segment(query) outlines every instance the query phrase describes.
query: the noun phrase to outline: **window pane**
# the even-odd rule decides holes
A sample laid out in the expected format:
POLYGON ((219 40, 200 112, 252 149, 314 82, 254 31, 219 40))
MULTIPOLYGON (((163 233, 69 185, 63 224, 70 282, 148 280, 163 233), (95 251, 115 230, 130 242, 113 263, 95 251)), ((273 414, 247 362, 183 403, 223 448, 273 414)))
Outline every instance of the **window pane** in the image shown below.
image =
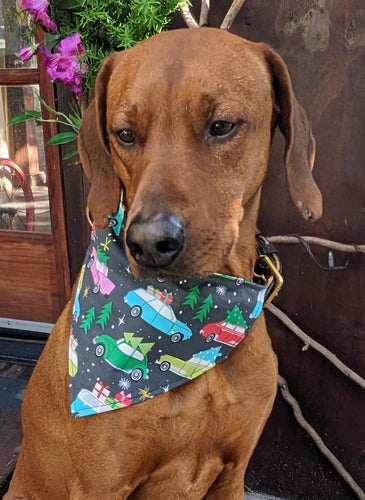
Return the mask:
POLYGON ((32 57, 30 61, 23 63, 20 60, 17 55, 22 48, 29 45, 29 41, 26 36, 26 30, 28 21, 26 17, 17 15, 17 12, 22 12, 21 1, 19 0, 0 0, 0 68, 32 68, 36 67, 36 58, 32 57))
POLYGON ((34 120, 27 121, 10 127, 7 126, 9 119, 20 114, 22 109, 40 109, 37 95, 39 91, 38 85, 30 86, 0 86, 0 93, 0 230, 20 230, 44 232, 51 232, 47 180, 43 140, 42 125, 34 120))

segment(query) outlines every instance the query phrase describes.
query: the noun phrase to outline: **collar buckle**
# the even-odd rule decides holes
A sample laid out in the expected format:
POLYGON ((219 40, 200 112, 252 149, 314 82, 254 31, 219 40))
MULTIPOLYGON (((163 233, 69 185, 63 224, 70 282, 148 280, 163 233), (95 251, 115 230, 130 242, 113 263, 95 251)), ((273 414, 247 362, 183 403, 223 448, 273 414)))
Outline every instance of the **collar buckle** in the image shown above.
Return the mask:
POLYGON ((263 285, 266 289, 265 298, 265 304, 269 304, 278 294, 282 286, 284 281, 281 273, 282 269, 281 262, 276 248, 272 243, 259 233, 256 235, 257 253, 257 259, 254 272, 254 281, 259 284, 263 285))

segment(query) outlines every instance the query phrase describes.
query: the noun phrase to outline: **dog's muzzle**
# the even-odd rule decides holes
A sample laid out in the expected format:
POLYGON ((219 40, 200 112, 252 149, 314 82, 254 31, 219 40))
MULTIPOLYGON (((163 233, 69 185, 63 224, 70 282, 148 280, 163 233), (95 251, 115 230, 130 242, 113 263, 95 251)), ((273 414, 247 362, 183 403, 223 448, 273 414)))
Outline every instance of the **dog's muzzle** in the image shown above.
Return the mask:
POLYGON ((170 265, 177 257, 182 250, 184 245, 185 237, 184 228, 180 220, 177 216, 166 213, 160 213, 150 219, 145 220, 137 216, 129 225, 126 236, 126 242, 132 256, 139 265, 150 268, 164 268, 170 265))

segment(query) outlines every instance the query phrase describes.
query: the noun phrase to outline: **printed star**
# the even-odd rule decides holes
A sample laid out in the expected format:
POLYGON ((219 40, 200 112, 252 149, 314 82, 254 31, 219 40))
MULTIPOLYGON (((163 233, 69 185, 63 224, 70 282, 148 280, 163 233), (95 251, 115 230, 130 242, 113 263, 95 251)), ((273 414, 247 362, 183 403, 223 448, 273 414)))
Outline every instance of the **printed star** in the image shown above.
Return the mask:
POLYGON ((147 399, 152 398, 152 397, 149 391, 150 391, 150 388, 148 387, 143 388, 145 389, 140 388, 139 391, 140 396, 140 400, 145 401, 147 399))
POLYGON ((126 314, 123 314, 123 316, 118 318, 119 322, 118 327, 122 324, 125 324, 125 318, 126 314))
POLYGON ((126 268, 125 268, 128 274, 131 274, 131 271, 129 266, 126 268))
POLYGON ((83 294, 83 296, 85 299, 88 295, 90 288, 91 287, 85 287, 83 294))
POLYGON ((112 241, 112 239, 107 236, 105 239, 104 243, 100 243, 100 246, 103 247, 104 251, 106 251, 110 249, 110 247, 109 246, 112 241))
POLYGON ((164 392, 168 392, 170 388, 169 389, 169 385, 163 387, 162 388, 164 392))

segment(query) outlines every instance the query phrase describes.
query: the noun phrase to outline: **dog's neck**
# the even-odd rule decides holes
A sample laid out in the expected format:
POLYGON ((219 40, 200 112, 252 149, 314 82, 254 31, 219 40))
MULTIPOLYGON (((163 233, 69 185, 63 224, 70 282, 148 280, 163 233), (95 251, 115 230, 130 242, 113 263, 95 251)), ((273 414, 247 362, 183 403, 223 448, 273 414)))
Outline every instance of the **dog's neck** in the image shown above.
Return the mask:
POLYGON ((258 215, 261 193, 261 187, 252 197, 244 207, 244 214, 240 225, 238 238, 231 251, 227 257, 227 261, 219 272, 225 274, 243 277, 248 280, 252 280, 255 264, 257 259, 256 242, 256 227, 258 215))

